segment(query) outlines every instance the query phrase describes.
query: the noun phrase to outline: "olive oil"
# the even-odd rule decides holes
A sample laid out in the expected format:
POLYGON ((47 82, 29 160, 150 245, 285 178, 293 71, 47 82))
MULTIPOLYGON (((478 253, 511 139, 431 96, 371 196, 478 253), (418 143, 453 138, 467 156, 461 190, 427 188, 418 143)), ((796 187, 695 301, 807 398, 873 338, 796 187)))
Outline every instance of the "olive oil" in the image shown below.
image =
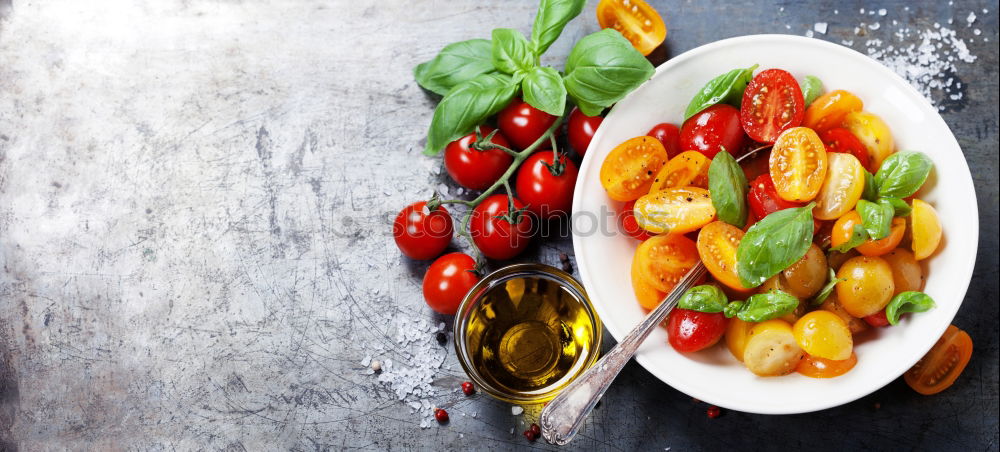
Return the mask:
POLYGON ((519 398, 529 398, 533 395, 550 398, 596 359, 600 325, 594 325, 595 317, 590 311, 586 300, 556 280, 543 276, 526 275, 506 280, 490 287, 470 312, 463 337, 471 366, 483 381, 500 392, 519 398))

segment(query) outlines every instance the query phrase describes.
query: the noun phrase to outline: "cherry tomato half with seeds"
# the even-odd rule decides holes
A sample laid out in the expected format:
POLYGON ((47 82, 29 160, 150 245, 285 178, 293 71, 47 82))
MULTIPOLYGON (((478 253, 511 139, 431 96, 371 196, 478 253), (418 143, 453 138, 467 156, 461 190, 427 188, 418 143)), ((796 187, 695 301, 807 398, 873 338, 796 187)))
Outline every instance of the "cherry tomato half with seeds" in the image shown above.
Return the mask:
POLYGON ((614 148, 605 158, 600 169, 601 184, 611 198, 617 201, 625 202, 634 200, 648 193, 656 175, 667 162, 667 156, 662 144, 657 140, 648 136, 639 136, 625 141, 614 148))
POLYGON ((679 308, 675 308, 670 314, 667 322, 668 340, 675 350, 682 353, 688 353, 702 350, 716 344, 726 331, 727 319, 723 313, 707 313, 679 308))
POLYGON ((525 204, 517 198, 513 198, 513 209, 519 212, 512 213, 510 208, 508 195, 497 194, 488 197, 475 207, 472 213, 469 225, 469 230, 475 244, 486 257, 503 260, 513 258, 519 254, 528 246, 533 230, 533 221, 531 216, 524 210, 525 204))
POLYGON ((680 130, 676 125, 668 123, 662 123, 653 127, 646 135, 653 137, 660 141, 663 145, 669 158, 673 158, 683 151, 680 147, 680 130))
POLYGON ((769 69, 757 74, 746 87, 743 97, 740 114, 742 125, 748 136, 761 143, 774 143, 780 134, 786 130, 801 125, 805 112, 804 99, 797 80, 789 72, 779 69, 769 69))
POLYGON ((539 139, 555 122, 558 118, 533 107, 519 98, 515 98, 508 106, 501 110, 497 117, 498 127, 507 139, 520 149, 525 149, 539 139))
POLYGON ((826 178, 828 161, 824 145, 816 133, 810 129, 803 127, 795 127, 782 132, 775 142, 769 158, 770 175, 779 196, 786 200, 794 202, 808 202, 817 196, 826 178))
POLYGON ((751 210, 756 218, 762 219, 771 213, 788 208, 801 207, 805 204, 787 201, 779 196, 772 181, 770 174, 762 174, 752 181, 748 194, 748 203, 751 210))
POLYGON ((970 360, 973 348, 972 340, 966 332, 950 324, 946 331, 926 355, 904 374, 904 379, 909 386, 917 392, 924 395, 930 395, 938 393, 950 387, 961 374, 970 360))
POLYGON ((634 207, 635 201, 628 201, 624 206, 620 215, 621 225, 621 230, 627 235, 640 241, 644 241, 656 235, 651 233, 650 233, 641 227, 635 217, 634 212, 634 207))
POLYGON ((554 164, 553 150, 543 150, 529 156, 518 170, 516 182, 516 191, 518 198, 527 204, 527 209, 541 219, 547 219, 568 213, 571 209, 574 189, 578 173, 577 165, 564 156, 560 155, 558 164, 554 164))
MULTIPOLYGON (((476 140, 476 133, 474 132, 450 143, 445 149, 444 160, 445 169, 454 181, 463 187, 473 190, 483 190, 489 187, 499 179, 513 162, 513 157, 499 148, 486 151, 475 150, 470 147, 476 140)), ((491 142, 498 145, 510 148, 510 142, 499 132, 492 137, 491 142)), ((494 130, 491 126, 479 126, 480 135, 486 136, 494 130)))
POLYGON ((393 227, 394 238, 397 246, 403 254, 411 258, 422 260, 431 259, 441 254, 448 245, 453 235, 453 225, 452 218, 443 205, 431 212, 424 201, 419 201, 408 206, 401 210, 395 219, 393 227))
POLYGON ((740 120, 740 111, 734 107, 724 104, 717 104, 705 109, 687 120, 683 123, 680 134, 680 145, 682 150, 697 150, 709 158, 713 158, 722 148, 736 156, 743 150, 744 142, 744 135, 740 120))
POLYGON ((827 153, 846 153, 855 156, 865 169, 872 173, 876 172, 878 168, 872 168, 870 164, 870 160, 868 151, 864 144, 848 129, 840 127, 836 127, 823 132, 820 135, 821 141, 825 144, 827 153))
POLYGON ((473 258, 465 254, 456 252, 447 254, 439 258, 432 263, 425 274, 422 285, 422 290, 426 303, 436 312, 447 315, 452 315, 456 313, 459 305, 470 289, 478 282, 479 278, 475 271, 476 264, 473 258))
POLYGON ((604 118, 601 116, 587 116, 580 111, 577 107, 574 107, 569 116, 567 124, 567 134, 569 142, 578 155, 583 156, 587 150, 592 139, 604 118))
POLYGON ((622 34, 642 55, 648 55, 664 41, 667 31, 663 20, 655 9, 642 0, 602 0, 597 6, 596 11, 598 22, 601 28, 611 28, 622 34))

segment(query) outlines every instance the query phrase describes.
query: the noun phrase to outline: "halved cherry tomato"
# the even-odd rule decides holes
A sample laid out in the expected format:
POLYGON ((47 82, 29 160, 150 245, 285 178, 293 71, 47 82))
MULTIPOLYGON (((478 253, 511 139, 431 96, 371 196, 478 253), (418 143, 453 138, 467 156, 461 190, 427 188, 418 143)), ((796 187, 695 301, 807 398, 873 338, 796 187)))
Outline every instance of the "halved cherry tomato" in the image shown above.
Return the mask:
POLYGON ((603 116, 586 116, 575 106, 569 116, 567 123, 567 137, 570 144, 576 151, 578 155, 583 156, 587 150, 593 137, 603 120, 603 116))
POLYGON ((641 241, 647 240, 655 235, 650 233, 642 228, 638 223, 634 215, 634 207, 635 201, 628 201, 623 207, 622 212, 620 215, 622 231, 629 236, 641 241))
POLYGON ((673 158, 681 152, 680 145, 680 130, 676 125, 668 123, 662 123, 653 127, 647 134, 659 140, 664 146, 669 158, 673 158))
POLYGON ((686 187, 672 188, 642 196, 636 202, 634 207, 636 218, 640 226, 650 232, 659 233, 682 234, 696 230, 707 224, 715 219, 716 213, 708 190, 691 186, 686 187))
POLYGON ((875 173, 877 169, 870 166, 870 159, 867 149, 864 144, 847 129, 841 127, 837 127, 825 131, 820 134, 821 139, 825 145, 827 153, 846 153, 855 156, 864 168, 870 172, 875 173))
POLYGON ((950 324, 946 331, 928 353, 909 370, 904 375, 904 379, 909 386, 920 394, 927 395, 936 394, 950 387, 963 371, 970 360, 973 348, 972 340, 966 332, 950 324))
POLYGON ((802 206, 805 204, 787 201, 779 196, 775 188, 775 186, 769 174, 762 174, 752 181, 748 194, 748 202, 750 209, 757 218, 761 219, 773 212, 789 208, 802 206))
MULTIPOLYGON (((497 181, 504 173, 513 161, 513 157, 499 148, 486 151, 475 150, 470 147, 476 140, 476 133, 474 132, 448 144, 445 149, 444 158, 445 169, 454 181, 463 187, 474 190, 484 190, 497 181)), ((491 139, 492 143, 509 148, 510 144, 503 134, 497 132, 491 139)), ((481 125, 478 132, 484 137, 495 130, 491 126, 481 125)))
POLYGON ((707 313, 679 308, 675 308, 670 314, 667 322, 668 340, 675 350, 682 353, 687 353, 699 351, 714 345, 726 331, 727 319, 721 312, 713 313, 707 313))
POLYGON ((894 295, 908 291, 918 291, 922 290, 924 281, 923 271, 919 263, 911 252, 902 248, 897 248, 881 257, 888 262, 892 269, 895 290, 894 295))
POLYGON ((605 159, 601 166, 600 175, 602 185, 612 199, 623 202, 634 200, 647 193, 654 180, 655 176, 667 161, 667 155, 662 143, 654 138, 647 136, 640 136, 628 140, 620 144, 611 151, 605 159))
POLYGON ((836 293, 840 304, 851 316, 862 318, 884 310, 894 293, 894 286, 891 269, 886 261, 878 257, 859 256, 851 259, 843 264, 837 274, 841 281, 836 284, 836 293))
POLYGON ((642 276, 640 259, 640 255, 637 251, 634 255, 631 267, 631 281, 634 293, 641 307, 648 310, 654 310, 665 297, 666 293, 658 290, 642 276))
POLYGON ((643 242, 636 250, 633 265, 638 266, 638 271, 645 281, 653 286, 656 290, 667 293, 671 291, 678 281, 692 268, 697 265, 699 257, 695 242, 682 235, 658 235, 643 242))
POLYGON ((912 206, 912 211, 910 217, 912 240, 912 246, 914 257, 918 260, 922 260, 930 256, 937 248, 940 242, 942 234, 942 228, 936 210, 929 204, 919 199, 913 199, 912 206))
POLYGON ((804 354, 802 349, 796 342, 790 325, 779 318, 755 324, 751 329, 745 348, 743 362, 750 371, 760 376, 772 376, 785 375, 794 371, 804 354))
MULTIPOLYGON (((894 217, 891 223, 889 236, 878 240, 868 240, 854 248, 860 253, 866 256, 880 256, 890 252, 898 246, 904 235, 906 227, 906 222, 904 218, 900 217, 894 217)), ((852 235, 855 225, 862 225, 862 220, 857 211, 852 210, 839 218, 834 224, 831 234, 831 247, 837 247, 849 241, 852 235)))
POLYGON ((863 194, 865 183, 865 169, 857 158, 850 154, 840 153, 827 153, 828 165, 827 176, 816 198, 817 203, 813 211, 814 217, 821 220, 833 220, 838 218, 853 209, 863 194))
POLYGON ((746 345, 749 335, 754 323, 743 321, 736 317, 730 318, 725 334, 725 339, 727 347, 733 356, 742 363, 746 345))
POLYGON ((772 149, 769 161, 770 176, 780 197, 788 201, 797 202, 807 202, 815 198, 826 178, 827 168, 827 154, 822 142, 813 130, 803 127, 797 127, 786 130, 778 137, 772 149))
POLYGON ((597 19, 601 28, 612 28, 622 34, 642 55, 648 55, 664 41, 667 31, 663 20, 655 9, 642 0, 601 0, 596 9, 597 19))
POLYGON ((699 233, 697 241, 697 247, 700 258, 708 270, 716 280, 734 290, 746 293, 750 290, 741 285, 736 268, 737 263, 736 252, 740 242, 744 235, 742 230, 722 221, 715 221, 704 226, 699 233))
POLYGON ((885 309, 874 314, 864 317, 863 320, 871 326, 874 327, 885 327, 890 325, 885 309))
POLYGON ((798 319, 793 326, 793 331, 796 341, 803 350, 810 355, 833 360, 846 360, 851 356, 853 349, 853 340, 852 335, 846 323, 837 315, 825 310, 815 310, 798 319))
POLYGON ((834 90, 820 96, 813 102, 805 112, 803 125, 821 133, 829 129, 841 126, 847 114, 863 109, 863 103, 861 99, 847 91, 841 90, 834 90))
POLYGON ((680 145, 682 150, 695 150, 705 154, 707 158, 712 158, 723 149, 737 157, 741 155, 744 148, 744 134, 740 121, 740 111, 734 107, 726 104, 716 104, 701 111, 685 121, 682 125, 680 135, 680 145))
POLYGON ((535 108, 520 98, 515 98, 502 110, 497 114, 497 123, 498 127, 507 139, 520 149, 525 149, 539 139, 559 118, 535 108))
POLYGON ((865 146, 868 151, 872 168, 878 169, 884 159, 894 152, 894 143, 892 135, 887 125, 877 116, 868 112, 856 111, 848 114, 844 117, 843 126, 852 132, 865 146))
POLYGON ((744 131, 753 139, 762 143, 774 143, 781 133, 802 124, 805 108, 803 95, 796 79, 789 72, 779 69, 768 69, 756 75, 747 86, 743 95, 740 116, 744 131))
POLYGON ((849 358, 844 360, 831 360, 806 354, 796 367, 796 372, 811 378, 833 378, 844 374, 851 370, 857 363, 857 358, 856 354, 852 352, 849 358))
POLYGON ((711 161, 701 153, 696 151, 686 151, 669 160, 665 166, 659 171, 650 188, 650 194, 670 188, 692 186, 708 189, 708 171, 711 161))

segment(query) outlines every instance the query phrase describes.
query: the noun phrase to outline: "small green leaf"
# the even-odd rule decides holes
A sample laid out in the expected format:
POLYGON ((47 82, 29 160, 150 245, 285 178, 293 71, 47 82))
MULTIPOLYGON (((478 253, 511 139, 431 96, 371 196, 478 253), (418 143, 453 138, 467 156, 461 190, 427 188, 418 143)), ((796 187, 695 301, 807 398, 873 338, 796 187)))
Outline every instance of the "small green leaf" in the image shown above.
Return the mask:
POLYGON ((935 307, 936 305, 932 298, 925 293, 914 291, 908 291, 895 295, 885 309, 886 317, 891 325, 897 325, 902 314, 907 313, 925 312, 935 307))
POLYGON ((727 297, 718 287, 711 285, 700 285, 690 289, 682 296, 678 302, 678 307, 682 309, 694 310, 701 312, 710 313, 723 312, 727 305, 727 297))
POLYGON ((708 175, 709 189, 712 203, 716 210, 719 219, 741 229, 745 226, 748 212, 746 192, 748 187, 745 174, 737 162, 729 152, 723 151, 715 155, 710 164, 708 175))
POLYGON ((517 94, 518 86, 510 76, 496 73, 482 75, 458 85, 448 92, 435 109, 428 133, 424 153, 426 155, 435 155, 449 143, 472 132, 473 128, 506 106, 517 94))
POLYGON ((799 306, 799 300, 794 296, 780 290, 773 290, 763 293, 753 295, 749 297, 736 315, 739 319, 748 322, 761 322, 781 317, 794 311, 799 306))
POLYGON ((879 204, 886 204, 892 207, 894 211, 894 216, 899 217, 904 217, 909 216, 913 208, 903 200, 898 198, 880 198, 878 201, 879 204))
POLYGON ((491 41, 484 39, 473 39, 453 43, 445 46, 434 59, 420 64, 414 70, 415 79, 421 87, 440 95, 445 95, 455 86, 483 74, 491 73, 495 71, 492 60, 491 51, 491 41))
POLYGON ((880 203, 875 203, 862 199, 857 202, 856 209, 862 220, 862 224, 869 237, 874 240, 879 240, 888 236, 891 231, 891 223, 894 212, 893 206, 880 203))
POLYGON ((821 305, 833 292, 838 282, 844 281, 844 279, 838 278, 832 268, 828 268, 829 272, 827 282, 814 298, 811 304, 815 306, 821 305))
POLYGON ((754 70, 759 66, 755 64, 751 67, 734 69, 711 80, 694 96, 685 111, 684 119, 686 120, 707 108, 720 103, 728 103, 736 106, 740 105, 747 84, 752 80, 754 70))
POLYGON ((531 35, 531 43, 534 54, 540 56, 556 41, 567 23, 580 14, 585 4, 585 0, 541 0, 534 22, 531 35))
POLYGON ((905 198, 919 190, 926 180, 933 166, 933 162, 924 153, 908 151, 903 151, 892 154, 883 161, 875 176, 875 183, 878 188, 878 195, 882 197, 905 198))
POLYGON ((875 183, 875 179, 873 175, 866 170, 864 171, 865 177, 865 183, 862 198, 869 201, 874 202, 878 199, 878 188, 875 183))
POLYGON ((537 59, 532 51, 529 43, 519 31, 511 29, 499 28, 492 31, 492 61, 495 68, 504 73, 513 74, 520 72, 527 72, 536 66, 537 59))
POLYGON ((819 78, 810 75, 805 77, 800 83, 800 87, 803 95, 806 108, 817 98, 823 93, 824 89, 822 82, 819 78))
POLYGON ((617 102, 634 89, 650 78, 654 72, 652 64, 640 53, 618 32, 612 29, 605 29, 586 36, 578 41, 567 58, 564 81, 569 96, 585 115, 596 116, 605 108, 617 102))
POLYGON ((567 93, 561 76, 556 70, 550 67, 536 67, 525 76, 522 82, 522 89, 524 100, 532 106, 554 116, 562 116, 564 112, 567 93))
POLYGON ((855 224, 853 227, 851 237, 845 242, 839 246, 830 248, 831 250, 844 253, 862 244, 868 240, 869 236, 864 227, 860 224, 855 224))
POLYGON ((743 301, 733 301, 727 304, 723 312, 726 318, 731 318, 738 315, 739 311, 741 310, 744 303, 743 301))
POLYGON ((737 251, 737 271, 741 284, 747 288, 757 287, 769 278, 795 263, 804 256, 812 242, 814 227, 812 212, 815 203, 811 203, 806 206, 798 208, 789 208, 772 213, 756 223, 749 229, 740 242, 737 251))

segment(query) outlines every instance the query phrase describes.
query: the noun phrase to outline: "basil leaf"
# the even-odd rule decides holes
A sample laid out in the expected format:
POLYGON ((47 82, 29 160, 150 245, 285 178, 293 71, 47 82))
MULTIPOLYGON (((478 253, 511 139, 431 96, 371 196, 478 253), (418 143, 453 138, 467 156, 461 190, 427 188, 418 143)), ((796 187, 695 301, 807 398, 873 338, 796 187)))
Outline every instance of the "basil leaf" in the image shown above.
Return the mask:
POLYGON ((913 208, 903 200, 898 198, 880 198, 878 201, 879 204, 886 204, 892 207, 894 211, 894 216, 899 217, 904 217, 909 216, 913 208))
POLYGON ((833 269, 829 268, 829 272, 827 282, 814 298, 811 304, 815 306, 821 305, 832 293, 835 289, 837 283, 845 280, 837 277, 833 269))
POLYGON ((727 305, 728 300, 725 294, 718 287, 711 285, 700 285, 690 289, 679 299, 678 304, 679 308, 709 313, 723 312, 727 305))
POLYGON ((852 234, 848 241, 836 247, 832 247, 831 250, 844 253, 864 243, 869 237, 867 232, 861 224, 855 224, 852 230, 852 234))
POLYGON ((856 209, 862 220, 862 224, 869 237, 874 240, 879 240, 888 236, 891 230, 891 223, 894 212, 893 206, 879 203, 875 203, 862 199, 857 202, 856 209))
POLYGON ((618 32, 612 29, 605 29, 586 36, 578 41, 567 58, 564 81, 569 95, 584 114, 590 116, 597 116, 604 108, 612 105, 651 77, 655 71, 652 64, 640 53, 618 32))
POLYGON ((737 315, 741 309, 744 304, 744 301, 733 301, 728 304, 724 309, 723 313, 726 318, 731 318, 737 315))
POLYGON ((518 85, 509 75, 492 73, 484 74, 456 86, 442 99, 436 108, 431 122, 424 151, 424 155, 435 155, 449 143, 471 132, 475 126, 482 123, 485 119, 501 110, 514 98, 518 90, 518 85))
POLYGON ((708 184, 712 203, 716 210, 719 219, 741 229, 745 226, 748 212, 746 201, 747 181, 743 171, 730 152, 722 151, 715 155, 710 164, 708 175, 708 184))
POLYGON ((517 30, 502 28, 492 30, 492 62, 497 70, 510 74, 518 72, 527 72, 536 66, 536 57, 531 50, 530 45, 524 36, 517 30))
POLYGON ((557 39, 568 22, 580 14, 585 4, 585 0, 541 0, 532 28, 531 41, 532 50, 537 57, 543 54, 557 39))
POLYGON ((522 81, 523 98, 530 105, 549 114, 556 116, 562 116, 564 112, 567 93, 560 74, 554 69, 550 67, 535 67, 525 77, 522 81))
POLYGON ((748 322, 760 322, 769 320, 784 316, 794 311, 799 306, 799 300, 794 296, 780 290, 774 290, 763 293, 753 295, 749 297, 736 315, 739 319, 748 322))
POLYGON ((874 202, 877 200, 878 194, 878 188, 875 183, 875 179, 873 175, 865 169, 865 184, 862 196, 862 200, 863 199, 874 202))
POLYGON ((439 95, 445 95, 455 86, 483 74, 494 72, 495 70, 492 60, 491 41, 484 39, 474 39, 452 43, 444 47, 434 59, 420 64, 414 69, 414 77, 420 86, 439 95))
POLYGON ((897 325, 901 314, 908 313, 925 312, 935 307, 936 305, 932 298, 925 293, 914 291, 908 291, 895 295, 885 309, 886 317, 891 325, 897 325))
POLYGON ((798 208, 789 208, 772 213, 756 223, 748 230, 740 242, 737 251, 737 270, 741 284, 747 288, 757 287, 769 278, 790 266, 803 257, 812 242, 814 226, 812 212, 815 203, 811 203, 806 206, 798 208))
POLYGON ((808 107, 815 99, 821 95, 824 90, 824 86, 819 78, 810 75, 805 77, 800 83, 800 87, 805 101, 804 105, 808 107))
POLYGON ((880 197, 906 198, 916 192, 926 180, 933 165, 932 161, 925 154, 918 152, 903 151, 892 154, 884 160, 875 176, 875 183, 878 188, 878 193, 880 197))
POLYGON ((710 106, 722 103, 729 103, 739 107, 747 84, 752 80, 754 70, 759 66, 755 64, 749 68, 743 69, 734 69, 711 80, 694 96, 685 111, 684 120, 686 120, 710 106))

